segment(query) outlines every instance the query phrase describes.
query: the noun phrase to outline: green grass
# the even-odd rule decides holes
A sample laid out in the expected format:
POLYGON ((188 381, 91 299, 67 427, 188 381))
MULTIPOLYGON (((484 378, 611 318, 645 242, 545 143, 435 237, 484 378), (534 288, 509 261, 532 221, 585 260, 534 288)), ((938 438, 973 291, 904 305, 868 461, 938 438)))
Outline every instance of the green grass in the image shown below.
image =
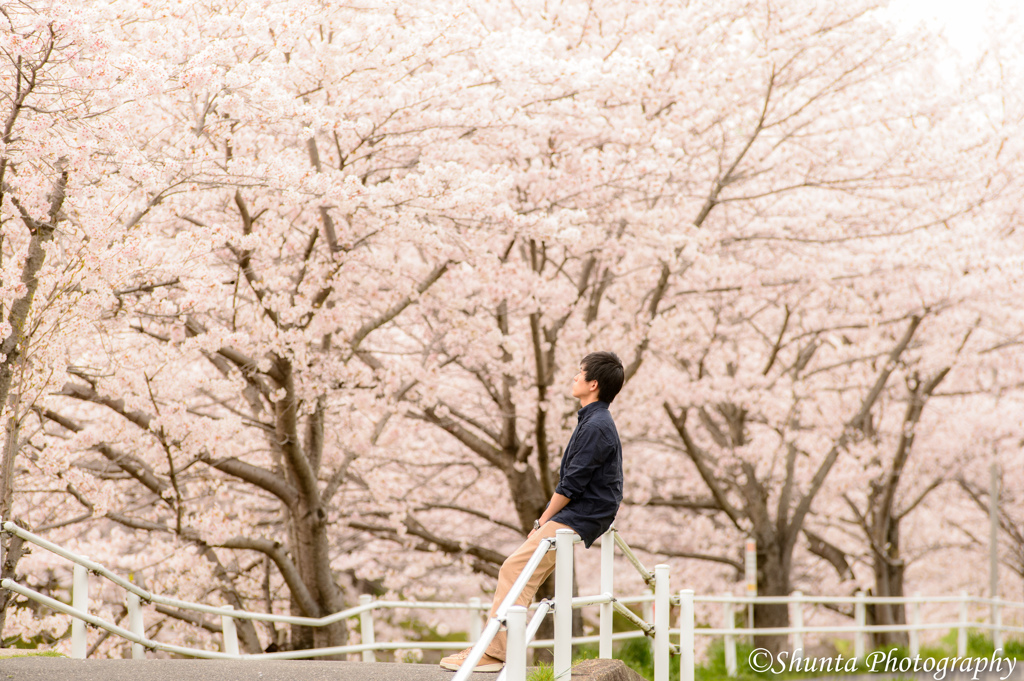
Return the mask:
POLYGON ((549 664, 542 663, 531 669, 527 677, 527 681, 555 681, 553 667, 549 664))
POLYGON ((0 659, 5 659, 25 657, 43 657, 62 658, 66 656, 58 652, 50 650, 42 651, 21 649, 17 648, 2 648, 0 651, 0 659))
MULTIPOLYGON (((556 681, 554 673, 553 666, 549 663, 539 663, 531 668, 527 676, 527 681, 556 681)), ((589 654, 589 650, 584 650, 582 654, 574 655, 573 664, 574 665, 586 659, 590 659, 597 656, 589 654)))
MULTIPOLYGON (((810 672, 800 671, 775 673, 771 671, 757 672, 750 668, 748 658, 754 647, 748 644, 736 643, 737 678, 741 681, 779 681, 819 677, 824 673, 820 670, 810 672)), ((650 641, 646 639, 631 639, 618 644, 613 656, 650 681, 653 677, 653 658, 650 641)), ((724 642, 718 639, 710 646, 704 662, 695 667, 695 681, 733 681, 726 672, 724 642)), ((922 648, 920 654, 922 659, 930 657, 937 660, 956 656, 957 631, 952 631, 935 645, 922 648)), ((967 657, 991 657, 994 651, 991 637, 972 631, 968 636, 967 657)), ((1024 659, 1024 639, 1004 640, 1003 657, 1024 659)), ((838 640, 834 642, 836 649, 831 655, 823 654, 825 658, 842 654, 844 663, 852 654, 852 646, 849 641, 838 640)), ((529 681, 554 681, 553 672, 549 667, 540 667, 529 677, 529 681)), ((575 650, 574 660, 597 657, 597 646, 578 646, 575 650)), ((892 651, 892 656, 899 660, 910 656, 902 647, 881 648, 882 652, 892 651)), ((673 657, 670 663, 669 675, 670 681, 679 681, 678 659, 673 657)), ((879 673, 878 681, 888 681, 902 679, 899 674, 886 675, 879 673)), ((870 671, 864 663, 857 665, 856 674, 870 671)), ((824 672, 828 675, 840 675, 846 672, 845 668, 835 672, 824 672)))

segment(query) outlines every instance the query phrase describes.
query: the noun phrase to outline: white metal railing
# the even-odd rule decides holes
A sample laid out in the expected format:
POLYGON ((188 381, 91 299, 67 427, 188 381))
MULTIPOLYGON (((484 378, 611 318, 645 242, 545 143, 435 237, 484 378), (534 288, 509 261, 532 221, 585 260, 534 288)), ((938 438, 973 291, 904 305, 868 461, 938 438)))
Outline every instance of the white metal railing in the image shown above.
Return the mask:
MULTIPOLYGON (((583 606, 600 605, 599 658, 611 658, 613 639, 646 635, 653 638, 654 658, 654 681, 668 681, 671 651, 680 655, 680 681, 694 681, 694 648, 692 635, 682 634, 680 646, 672 646, 669 639, 672 601, 669 588, 669 567, 660 563, 653 572, 646 569, 613 527, 601 537, 601 594, 572 598, 573 544, 581 539, 570 529, 556 530, 555 545, 556 555, 554 603, 543 601, 532 618, 527 623, 527 608, 512 605, 520 592, 514 588, 498 609, 481 638, 451 681, 465 681, 485 652, 503 622, 507 629, 506 664, 496 681, 526 681, 526 647, 554 644, 553 675, 560 680, 571 681, 572 648, 574 644, 594 640, 594 636, 572 638, 572 610, 583 606), (654 613, 649 622, 633 613, 620 598, 614 597, 613 551, 617 545, 646 582, 654 587, 654 613), (544 616, 553 608, 555 635, 553 641, 533 642, 534 637, 544 616), (637 631, 613 635, 612 620, 614 612, 619 612, 637 626, 637 631)), ((694 631, 693 591, 688 590, 680 593, 676 600, 681 605, 679 631, 694 631)), ((536 568, 531 560, 520 577, 524 584, 536 568)), ((547 550, 542 543, 533 556, 538 559, 547 550)))
MULTIPOLYGON (((697 603, 719 603, 722 607, 722 626, 697 629, 695 633, 706 636, 720 636, 724 638, 726 668, 729 676, 734 677, 738 674, 736 655, 737 637, 761 635, 793 636, 792 650, 795 657, 802 656, 806 634, 852 633, 854 646, 853 658, 864 660, 867 649, 867 636, 873 633, 894 632, 908 632, 908 654, 913 659, 920 654, 920 632, 928 630, 957 630, 957 657, 963 657, 967 654, 968 632, 972 630, 992 631, 995 651, 1003 650, 1005 634, 1024 634, 1024 626, 1004 624, 1002 614, 1007 608, 1021 611, 1019 621, 1024 621, 1024 602, 974 597, 963 591, 954 596, 924 596, 917 594, 907 597, 875 597, 858 591, 853 597, 807 596, 798 591, 787 597, 740 597, 729 595, 695 597, 697 603), (792 626, 771 628, 736 627, 734 605, 783 604, 790 606, 792 626), (854 605, 854 625, 805 626, 804 605, 854 605), (867 606, 871 604, 893 604, 909 606, 910 621, 903 624, 867 625, 867 606), (921 610, 922 604, 959 604, 957 621, 923 621, 921 610), (989 612, 990 622, 971 620, 970 609, 972 605, 984 607, 989 612)), ((637 601, 650 600, 650 597, 640 597, 637 601)))
POLYGON ((668 565, 659 565, 649 572, 613 528, 601 538, 601 594, 572 598, 573 544, 580 539, 570 530, 560 530, 555 538, 544 539, 487 627, 481 630, 480 612, 490 609, 477 598, 465 603, 374 600, 370 595, 361 596, 359 605, 321 618, 257 613, 184 601, 153 594, 99 565, 8 522, 0 524, 0 532, 13 534, 74 563, 71 606, 5 578, 0 586, 72 617, 72 657, 85 658, 87 623, 131 642, 133 659, 144 658, 146 649, 202 658, 236 659, 240 658, 295 659, 358 653, 366 663, 375 661, 375 651, 410 650, 455 650, 466 644, 458 642, 420 641, 376 642, 373 616, 374 610, 399 609, 468 610, 470 614, 468 630, 474 653, 452 681, 463 681, 458 674, 468 675, 502 625, 508 629, 507 665, 496 681, 524 681, 526 648, 554 647, 556 679, 570 679, 572 645, 598 642, 600 658, 611 658, 613 641, 646 636, 653 638, 655 681, 667 681, 670 653, 679 654, 680 681, 693 681, 695 635, 720 636, 724 638, 727 673, 737 675, 736 645, 738 637, 757 635, 791 635, 794 655, 802 654, 806 635, 853 633, 855 658, 864 659, 867 635, 875 632, 908 631, 910 657, 919 654, 921 630, 957 630, 958 656, 965 656, 969 629, 992 631, 996 650, 1001 649, 1005 634, 1024 634, 1024 626, 1003 623, 1004 610, 1022 611, 1013 621, 1024 621, 1024 603, 972 597, 964 592, 956 596, 888 598, 857 594, 853 597, 805 596, 799 592, 783 597, 695 596, 691 589, 670 595, 668 565), (234 621, 241 619, 319 627, 359 616, 362 643, 318 649, 241 655, 234 621), (220 652, 165 644, 145 637, 143 608, 147 602, 220 617, 223 638, 220 652), (88 573, 92 572, 125 590, 129 620, 128 630, 89 613, 88 573), (528 622, 526 610, 513 605, 545 552, 556 550, 555 595, 553 601, 542 601, 528 622), (782 628, 736 628, 735 607, 755 604, 788 604, 793 625, 782 628), (613 565, 616 545, 654 592, 643 596, 615 596, 613 565), (854 623, 845 625, 805 626, 805 605, 854 605, 854 623), (903 604, 909 607, 909 623, 890 625, 869 625, 865 622, 868 604, 903 604), (599 634, 572 638, 572 609, 600 605, 599 634), (721 627, 695 629, 695 603, 721 604, 721 627), (959 604, 957 621, 922 621, 922 604, 959 604), (555 634, 554 640, 533 640, 544 617, 554 612, 555 634), (637 627, 632 631, 612 633, 613 612, 618 612, 637 627), (991 615, 988 622, 971 620, 970 606, 985 606, 991 615), (679 606, 678 627, 670 628, 669 619, 672 606, 679 606), (643 605, 645 617, 637 616, 627 605, 643 605), (671 645, 670 636, 678 637, 679 645, 671 645))
MULTIPOLYGON (((470 610, 469 639, 476 644, 461 673, 469 674, 503 624, 509 629, 508 664, 499 677, 502 681, 524 681, 526 647, 554 647, 556 673, 560 679, 570 680, 572 645, 597 641, 601 658, 611 658, 613 641, 644 635, 653 637, 656 661, 655 681, 667 681, 669 651, 679 652, 679 647, 669 644, 669 617, 672 601, 669 594, 668 565, 657 565, 653 573, 647 570, 613 528, 601 538, 601 595, 572 598, 573 544, 581 539, 570 530, 558 530, 557 537, 543 540, 486 628, 481 631, 479 613, 488 608, 475 598, 469 604, 375 600, 369 595, 360 596, 360 605, 323 617, 317 618, 251 612, 184 601, 155 594, 123 578, 86 557, 73 553, 10 522, 0 523, 0 532, 15 535, 73 563, 72 604, 68 605, 9 579, 0 580, 0 586, 72 617, 72 657, 83 658, 87 655, 86 625, 91 625, 132 642, 132 659, 143 659, 147 649, 201 658, 224 659, 252 658, 271 659, 293 659, 361 653, 364 661, 375 661, 374 651, 419 649, 450 650, 460 648, 461 643, 421 641, 376 642, 372 614, 376 609, 401 609, 470 610), (320 627, 359 616, 362 643, 316 649, 242 655, 239 650, 235 619, 320 627), (145 635, 143 606, 149 603, 221 617, 222 650, 214 651, 177 646, 149 639, 145 635), (616 544, 645 580, 656 588, 653 597, 658 603, 652 623, 637 616, 624 604, 628 602, 643 602, 643 598, 624 599, 614 597, 613 561, 616 544), (543 601, 527 625, 526 610, 513 605, 547 550, 556 550, 556 584, 554 601, 543 601), (125 590, 129 622, 127 629, 89 613, 89 572, 99 576, 125 590), (572 638, 572 609, 590 605, 601 605, 599 636, 572 638), (555 622, 555 640, 533 641, 544 617, 553 611, 555 622), (639 627, 633 632, 612 633, 612 612, 619 612, 639 627)), ((693 591, 684 591, 674 600, 683 604, 679 630, 693 629, 693 591)), ((693 680, 693 636, 685 637, 681 659, 682 681, 693 680)))

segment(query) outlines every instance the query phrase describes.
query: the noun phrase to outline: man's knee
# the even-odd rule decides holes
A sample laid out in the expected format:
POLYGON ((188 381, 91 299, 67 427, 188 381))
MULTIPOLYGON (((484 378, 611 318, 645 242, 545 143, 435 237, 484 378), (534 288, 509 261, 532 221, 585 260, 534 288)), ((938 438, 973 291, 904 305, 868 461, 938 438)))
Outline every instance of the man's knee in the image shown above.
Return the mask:
POLYGON ((513 560, 511 556, 505 560, 499 570, 499 580, 515 581, 519 574, 518 566, 513 560))

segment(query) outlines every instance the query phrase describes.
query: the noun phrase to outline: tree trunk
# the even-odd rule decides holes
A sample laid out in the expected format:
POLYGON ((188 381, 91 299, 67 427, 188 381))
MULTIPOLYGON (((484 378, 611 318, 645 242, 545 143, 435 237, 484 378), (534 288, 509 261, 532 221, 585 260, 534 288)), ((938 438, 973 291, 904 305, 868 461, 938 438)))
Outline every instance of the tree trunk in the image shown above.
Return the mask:
MULTIPOLYGON (((757 555, 758 569, 757 573, 758 587, 758 596, 786 596, 790 595, 789 568, 789 560, 784 549, 776 545, 763 546, 759 541, 757 555)), ((776 628, 789 626, 789 607, 785 604, 765 604, 757 603, 754 608, 754 628, 776 628)), ((763 648, 771 652, 773 658, 777 659, 778 653, 788 649, 788 635, 758 635, 754 637, 754 648, 763 648)))
MULTIPOLYGON (((0 541, 5 542, 3 549, 3 561, 0 565, 0 579, 15 579, 16 571, 19 560, 24 554, 24 540, 16 536, 0 535, 0 541)), ((14 601, 15 593, 7 590, 0 590, 0 647, 2 647, 7 609, 14 601)))
MULTIPOLYGON (((874 595, 881 597, 895 597, 899 598, 904 596, 904 576, 905 566, 899 555, 899 541, 898 524, 890 523, 884 542, 878 543, 886 549, 885 555, 875 554, 874 565, 874 595)), ((868 623, 878 625, 894 625, 906 623, 906 609, 904 604, 895 604, 881 603, 867 606, 868 623)), ((882 648, 895 645, 907 648, 909 641, 908 631, 899 632, 879 632, 872 634, 872 641, 875 648, 882 648)))
MULTIPOLYGON (((303 499, 295 513, 289 513, 291 545, 291 554, 303 581, 306 585, 312 598, 319 607, 319 612, 305 614, 293 597, 292 602, 292 613, 298 615, 303 614, 314 617, 322 617, 343 609, 329 564, 329 544, 322 509, 303 499)), ((304 649, 339 646, 347 643, 347 626, 341 621, 324 627, 307 627, 295 625, 291 626, 291 648, 304 649)))
POLYGON ((17 444, 18 440, 19 423, 16 418, 12 416, 7 421, 3 448, 0 460, 0 522, 11 519, 13 506, 13 483, 14 463, 18 448, 17 444))
MULTIPOLYGON (((0 522, 9 521, 13 502, 13 477, 14 461, 17 453, 18 429, 17 420, 13 417, 8 420, 2 455, 0 459, 0 522)), ((19 537, 0 533, 0 554, 3 558, 0 568, 0 579, 14 578, 18 562, 22 554, 22 541, 19 537)), ((14 592, 0 590, 0 647, 2 647, 3 635, 7 609, 14 599, 14 592)))

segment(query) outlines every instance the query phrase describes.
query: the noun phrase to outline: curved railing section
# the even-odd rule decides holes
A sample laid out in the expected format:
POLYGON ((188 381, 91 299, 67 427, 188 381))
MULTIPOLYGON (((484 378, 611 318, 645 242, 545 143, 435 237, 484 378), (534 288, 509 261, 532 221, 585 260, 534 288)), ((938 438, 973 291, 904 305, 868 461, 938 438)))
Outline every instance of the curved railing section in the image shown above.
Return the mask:
MULTIPOLYGON (((572 598, 573 545, 581 539, 571 530, 557 530, 555 539, 556 561, 554 602, 542 601, 532 618, 527 623, 527 609, 513 604, 520 591, 510 593, 489 623, 484 635, 473 647, 469 656, 452 681, 466 681, 502 624, 507 630, 506 664, 496 681, 526 681, 526 647, 545 643, 533 641, 543 619, 549 612, 553 612, 555 630, 553 672, 556 680, 571 679, 572 653, 573 643, 585 640, 572 638, 572 610, 585 606, 600 605, 599 658, 612 658, 613 612, 619 612, 643 634, 653 639, 654 665, 654 681, 669 681, 670 654, 679 655, 680 681, 693 681, 694 650, 692 633, 694 628, 693 591, 682 591, 674 601, 681 605, 680 625, 681 643, 674 646, 670 644, 670 613, 673 600, 669 588, 669 567, 659 563, 652 572, 645 567, 621 536, 612 528, 601 537, 601 594, 572 598), (654 592, 653 623, 637 615, 614 595, 614 553, 616 546, 654 592)), ((550 549, 542 543, 519 579, 525 584, 532 574, 543 553, 550 549)))
MULTIPOLYGON (((673 600, 668 592, 668 565, 656 565, 654 572, 648 571, 613 528, 601 538, 601 595, 572 597, 573 547, 581 539, 570 530, 559 530, 556 537, 543 539, 497 611, 481 632, 479 612, 489 609, 474 598, 468 604, 400 601, 374 601, 370 595, 361 596, 359 605, 321 618, 251 612, 185 601, 152 593, 84 556, 78 555, 10 522, 2 522, 0 530, 61 557, 73 564, 72 604, 68 605, 9 579, 0 580, 0 586, 72 618, 72 658, 87 657, 86 624, 131 642, 133 659, 144 659, 146 649, 199 658, 218 659, 258 658, 265 659, 295 659, 361 653, 364 661, 374 661, 374 651, 420 649, 452 650, 460 643, 423 641, 375 642, 372 614, 374 610, 391 608, 471 610, 470 638, 474 643, 470 657, 452 681, 461 681, 469 674, 501 627, 508 628, 508 659, 499 681, 525 681, 527 647, 554 646, 554 668, 558 679, 571 679, 572 644, 590 641, 593 637, 572 637, 572 609, 600 604, 599 657, 611 658, 613 640, 639 635, 653 638, 656 662, 655 681, 668 681, 668 655, 681 649, 669 643, 670 627, 668 618, 672 602, 683 603, 680 630, 693 629, 693 593, 684 591, 673 600), (237 619, 316 627, 322 627, 353 617, 360 617, 361 644, 271 653, 240 654, 235 623, 237 619), (176 646, 145 637, 143 605, 152 604, 221 618, 222 650, 214 651, 176 646), (613 563, 616 545, 655 593, 654 622, 649 622, 634 613, 614 593, 613 563), (125 590, 129 620, 128 629, 89 613, 89 577, 90 572, 125 590), (546 552, 556 550, 555 597, 540 603, 528 623, 526 609, 513 605, 546 552), (544 617, 553 613, 556 635, 553 641, 534 641, 544 617), (612 633, 612 614, 617 611, 636 626, 636 632, 612 633)), ((693 641, 683 633, 682 681, 692 681, 693 641)))
POLYGON ((572 598, 573 548, 579 537, 570 530, 558 530, 556 537, 543 539, 494 616, 482 628, 480 613, 491 609, 476 599, 460 603, 373 600, 370 595, 361 595, 359 605, 321 618, 268 614, 189 602, 151 593, 90 559, 67 550, 10 522, 0 523, 0 533, 12 534, 73 564, 72 604, 68 605, 7 578, 0 581, 0 586, 72 618, 72 657, 87 657, 86 624, 131 642, 133 659, 144 659, 146 649, 199 658, 224 659, 296 659, 360 653, 364 662, 374 662, 376 651, 411 650, 451 650, 463 647, 465 642, 415 641, 379 642, 375 640, 373 612, 383 609, 469 610, 469 637, 473 645, 470 657, 451 681, 464 681, 502 626, 508 631, 506 666, 495 681, 525 681, 528 647, 554 647, 554 676, 561 681, 571 680, 572 649, 575 644, 599 642, 599 658, 611 658, 613 641, 646 636, 652 639, 655 681, 668 681, 672 655, 677 655, 681 681, 694 681, 694 640, 696 635, 723 637, 727 674, 737 676, 737 639, 753 635, 792 636, 792 660, 803 655, 805 635, 853 633, 853 658, 864 660, 868 634, 892 631, 908 631, 910 657, 918 655, 921 630, 957 630, 957 655, 966 655, 969 629, 991 631, 996 650, 1001 650, 1005 634, 1024 634, 1017 622, 1024 619, 1024 603, 972 597, 963 591, 959 596, 890 598, 857 594, 853 597, 805 596, 799 592, 783 597, 694 596, 692 589, 670 594, 669 566, 658 564, 652 571, 645 567, 620 534, 611 528, 600 540, 601 561, 600 594, 572 598), (315 649, 253 654, 240 654, 235 621, 247 620, 320 627, 358 616, 362 641, 358 644, 315 649), (181 647, 146 638, 142 608, 146 603, 221 618, 222 642, 221 651, 181 647), (129 620, 128 629, 89 613, 89 576, 90 572, 125 590, 129 620), (534 615, 514 604, 547 551, 556 551, 555 596, 534 606, 534 615), (736 627, 736 608, 757 604, 789 604, 792 626, 771 628, 736 627), (653 592, 643 596, 615 596, 614 568, 616 548, 653 592), (805 626, 806 605, 853 605, 854 625, 805 626), (891 625, 868 625, 866 615, 869 604, 898 603, 908 607, 908 623, 891 625), (596 605, 600 607, 599 635, 572 637, 572 609, 596 605), (956 621, 923 621, 921 607, 925 604, 959 604, 959 615, 956 621), (695 628, 694 602, 721 607, 721 627, 695 628), (555 633, 553 641, 534 640, 546 616, 553 615, 555 633), (613 634, 612 622, 616 611, 636 628, 613 634), (989 609, 990 622, 971 620, 969 610, 971 604, 989 609), (678 626, 672 629, 669 616, 673 606, 679 606, 678 626), (627 606, 641 604, 642 617, 627 606), (1002 619, 1006 611, 1012 612, 1006 624, 1002 619), (670 642, 670 636, 679 636, 675 645, 670 642))

